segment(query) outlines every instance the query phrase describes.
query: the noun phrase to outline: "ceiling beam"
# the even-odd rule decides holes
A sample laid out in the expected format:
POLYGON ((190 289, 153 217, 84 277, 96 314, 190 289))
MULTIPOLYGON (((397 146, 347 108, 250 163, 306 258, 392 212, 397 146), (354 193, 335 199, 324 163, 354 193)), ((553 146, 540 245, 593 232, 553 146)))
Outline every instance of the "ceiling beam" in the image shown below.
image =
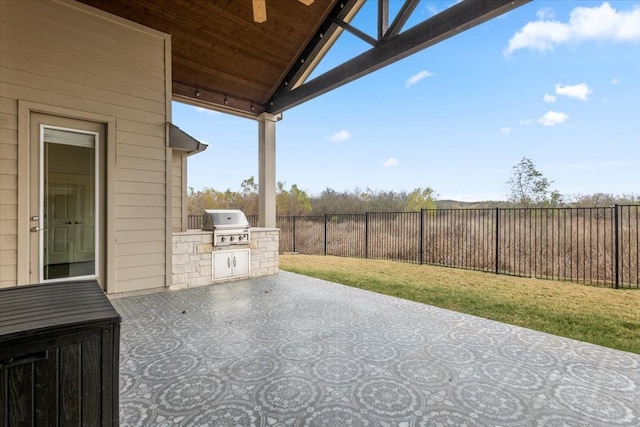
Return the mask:
POLYGON ((265 111, 264 106, 251 100, 236 97, 213 90, 174 80, 172 83, 172 96, 174 100, 193 105, 225 112, 236 115, 254 118, 265 111))
POLYGON ((324 54, 329 46, 335 41, 338 35, 342 32, 342 28, 336 23, 337 19, 347 22, 353 11, 357 11, 363 5, 357 0, 344 0, 342 1, 337 1, 307 45, 296 59, 276 90, 275 89, 274 94, 287 92, 298 86, 310 73, 313 68, 318 64, 319 60, 324 54))
POLYGON ((388 0, 378 0, 378 40, 382 40, 387 32, 389 23, 389 5, 388 0))
POLYGON ((266 106, 267 111, 273 114, 281 112, 357 79, 466 30, 529 2, 531 0, 465 0, 443 11, 421 23, 393 37, 388 38, 377 46, 363 53, 290 91, 283 91, 273 96, 266 106))
POLYGON ((406 0, 393 21, 384 35, 383 38, 386 39, 393 37, 400 33, 402 29, 417 6, 420 0, 406 0))
POLYGON ((336 20, 336 23, 341 27, 367 43, 375 47, 379 41, 364 32, 355 27, 348 23, 341 20, 336 20))

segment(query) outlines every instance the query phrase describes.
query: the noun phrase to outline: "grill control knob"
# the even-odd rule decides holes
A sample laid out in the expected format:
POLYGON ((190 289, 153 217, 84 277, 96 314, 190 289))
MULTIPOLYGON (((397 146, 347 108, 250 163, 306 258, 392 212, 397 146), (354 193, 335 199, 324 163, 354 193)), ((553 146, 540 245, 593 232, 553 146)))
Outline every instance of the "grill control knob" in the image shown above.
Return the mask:
POLYGON ((219 238, 221 239, 221 242, 223 242, 227 239, 224 237, 219 238))
POLYGON ((230 236, 230 240, 233 241, 236 239, 232 236, 231 238, 230 236))

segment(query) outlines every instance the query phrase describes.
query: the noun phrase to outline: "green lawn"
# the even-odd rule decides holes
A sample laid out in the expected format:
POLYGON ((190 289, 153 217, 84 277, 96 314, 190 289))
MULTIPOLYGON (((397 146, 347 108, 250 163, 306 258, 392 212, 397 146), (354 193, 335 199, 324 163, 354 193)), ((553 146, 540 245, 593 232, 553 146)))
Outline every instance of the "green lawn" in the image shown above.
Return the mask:
POLYGON ((620 290, 582 285, 566 282, 522 278, 449 268, 384 261, 309 255, 282 255, 279 260, 281 269, 436 306, 592 343, 640 354, 640 290, 620 290))

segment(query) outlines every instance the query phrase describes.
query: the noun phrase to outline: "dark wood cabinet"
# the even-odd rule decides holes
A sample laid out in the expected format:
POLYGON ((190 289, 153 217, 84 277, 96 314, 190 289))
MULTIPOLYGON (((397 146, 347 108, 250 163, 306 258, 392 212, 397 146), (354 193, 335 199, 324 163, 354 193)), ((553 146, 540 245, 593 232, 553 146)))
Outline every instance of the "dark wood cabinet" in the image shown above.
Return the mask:
POLYGON ((0 290, 0 426, 119 426, 119 392, 118 388, 119 360, 120 317, 96 281, 52 283, 25 286, 0 290))

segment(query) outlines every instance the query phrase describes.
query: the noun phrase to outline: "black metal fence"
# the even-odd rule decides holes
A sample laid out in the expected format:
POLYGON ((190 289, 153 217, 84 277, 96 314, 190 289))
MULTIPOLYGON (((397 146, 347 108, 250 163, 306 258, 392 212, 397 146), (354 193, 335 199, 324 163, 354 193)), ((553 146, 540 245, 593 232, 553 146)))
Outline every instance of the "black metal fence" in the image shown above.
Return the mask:
MULTIPOLYGON (((543 278, 623 288, 640 288, 640 205, 616 205, 612 207, 596 208, 540 208, 423 210, 419 212, 383 212, 360 214, 331 214, 320 216, 277 217, 277 226, 280 230, 280 252, 295 252, 310 254, 390 260, 477 270, 517 276, 543 278)), ((189 228, 199 228, 198 216, 189 217, 189 228)), ((257 216, 247 216, 252 225, 257 225, 257 216)))

